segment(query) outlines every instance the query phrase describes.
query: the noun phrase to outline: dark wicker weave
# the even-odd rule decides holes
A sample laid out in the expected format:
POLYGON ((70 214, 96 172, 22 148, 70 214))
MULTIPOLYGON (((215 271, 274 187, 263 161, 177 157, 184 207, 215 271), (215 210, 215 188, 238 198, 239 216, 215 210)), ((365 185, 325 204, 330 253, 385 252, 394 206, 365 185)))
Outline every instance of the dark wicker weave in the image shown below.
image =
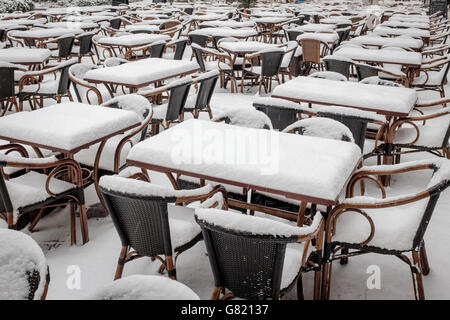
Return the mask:
POLYGON ((11 64, 5 65, 0 66, 0 100, 1 104, 0 109, 0 116, 2 116, 9 110, 14 106, 15 111, 19 111, 17 102, 16 97, 15 87, 14 76, 15 71, 19 69, 19 68, 11 64))
POLYGON ((198 80, 197 78, 197 83, 201 83, 197 93, 197 97, 194 105, 192 109, 184 108, 184 111, 193 112, 195 118, 198 118, 199 112, 203 111, 208 112, 209 118, 212 119, 212 114, 210 106, 210 102, 219 76, 219 72, 212 71, 210 76, 203 76, 198 80))
POLYGON ((253 105, 257 110, 265 113, 270 119, 272 123, 274 129, 282 130, 297 120, 297 116, 298 110, 288 108, 284 108, 278 105, 273 104, 275 105, 260 104, 254 101, 253 105))
POLYGON ((350 74, 350 68, 353 64, 353 63, 349 61, 345 61, 341 59, 334 59, 331 57, 326 57, 324 58, 325 66, 327 71, 331 71, 339 73, 343 75, 348 79, 350 74))
POLYGON ((216 288, 225 288, 231 291, 234 297, 249 299, 268 299, 266 298, 278 299, 293 287, 296 282, 298 275, 294 280, 286 289, 280 290, 285 251, 287 243, 294 243, 298 241, 297 237, 282 238, 270 236, 260 236, 228 229, 212 225, 200 220, 196 216, 196 220, 201 227, 214 277, 215 285, 216 288))
POLYGON ((150 46, 151 50, 151 58, 162 58, 166 44, 163 42, 159 42, 150 46))
POLYGON ((176 60, 182 60, 188 40, 186 39, 180 39, 176 41, 175 47, 175 51, 173 59, 176 60))

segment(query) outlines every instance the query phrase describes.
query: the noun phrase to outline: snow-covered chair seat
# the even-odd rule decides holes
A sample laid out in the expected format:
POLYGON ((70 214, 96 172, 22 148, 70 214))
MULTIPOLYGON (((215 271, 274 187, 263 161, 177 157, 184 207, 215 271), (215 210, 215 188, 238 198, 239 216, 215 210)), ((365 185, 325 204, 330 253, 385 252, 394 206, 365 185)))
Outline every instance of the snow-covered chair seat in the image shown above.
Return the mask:
POLYGON ((180 282, 160 276, 148 275, 133 275, 120 279, 116 280, 105 286, 97 292, 89 297, 90 300, 200 300, 197 294, 188 287, 180 282))
MULTIPOLYGON (((450 135, 450 111, 445 108, 441 109, 421 114, 413 112, 407 117, 398 119, 392 124, 390 133, 392 137, 394 147, 400 154, 402 148, 411 149, 418 151, 428 151, 437 154, 434 151, 440 151, 443 153, 438 155, 449 157, 448 148, 449 144, 448 142, 450 135)), ((422 105, 425 109, 431 106, 444 104, 450 100, 443 98, 427 104, 416 105, 415 109, 420 110, 422 105)))
POLYGON ((445 55, 445 56, 437 58, 433 60, 426 64, 422 64, 421 68, 418 70, 419 76, 415 77, 410 86, 415 87, 421 90, 431 90, 438 91, 441 97, 445 97, 445 89, 444 87, 447 82, 447 77, 450 66, 450 55, 445 55))
MULTIPOLYGON (((230 298, 263 299, 267 298, 278 299, 290 290, 301 276, 307 263, 309 241, 322 231, 323 219, 320 213, 316 214, 310 226, 298 227, 291 224, 275 221, 271 219, 216 209, 196 208, 195 213, 196 221, 202 228, 215 281, 215 287, 212 298, 217 300, 225 289, 230 290, 223 296, 230 298)), ((301 298, 302 290, 300 281, 298 293, 301 298)))
POLYGON ((194 220, 192 208, 174 206, 174 211, 169 210, 169 203, 182 204, 186 205, 197 201, 206 200, 215 195, 221 198, 210 205, 220 205, 221 208, 225 206, 221 193, 226 193, 221 186, 213 187, 209 185, 193 190, 177 190, 147 182, 148 178, 142 174, 137 175, 125 170, 122 175, 110 176, 102 176, 99 184, 101 193, 111 215, 116 229, 122 242, 122 249, 116 271, 115 279, 121 278, 124 264, 129 261, 141 256, 158 257, 163 264, 160 273, 166 268, 170 277, 176 279, 175 265, 177 256, 197 243, 201 238, 201 230, 194 220), (131 248, 135 250, 135 254, 129 254, 131 248), (176 253, 175 262, 172 258, 176 253), (163 254, 164 258, 158 256, 163 254), (140 180, 131 178, 140 178, 140 180))
POLYGON ((321 118, 308 118, 297 121, 283 130, 283 132, 290 133, 295 133, 308 136, 311 136, 344 141, 354 142, 353 134, 347 126, 343 124, 338 121, 328 118, 321 118))
POLYGON ((210 102, 219 76, 219 70, 213 70, 201 75, 194 80, 197 85, 200 84, 199 88, 197 93, 188 96, 184 107, 184 112, 192 112, 195 118, 198 118, 200 112, 203 111, 208 112, 209 118, 212 119, 212 114, 210 106, 210 102))
POLYGON ((67 61, 59 63, 58 65, 45 69, 37 71, 26 71, 19 81, 19 85, 16 90, 19 97, 20 104, 23 104, 23 101, 30 100, 34 97, 49 98, 55 99, 59 103, 64 95, 65 96, 71 97, 69 88, 70 86, 70 80, 68 75, 70 66, 74 65, 77 61, 75 58, 67 61), (48 79, 41 81, 41 79, 48 77, 48 79))
POLYGON ((46 297, 48 286, 50 279, 48 266, 44 254, 39 246, 30 236, 18 231, 6 229, 0 229, 0 265, 0 300, 44 300, 46 297))
MULTIPOLYGON (((331 211, 327 223, 329 227, 325 236, 326 241, 325 246, 329 248, 325 257, 324 277, 331 276, 331 263, 335 258, 336 248, 345 248, 344 256, 351 250, 364 253, 377 253, 395 255, 408 264, 412 273, 415 294, 416 298, 424 299, 424 293, 422 281, 422 274, 428 274, 429 268, 423 238, 440 195, 450 184, 450 160, 437 158, 408 162, 401 164, 363 167, 354 174, 347 187, 347 198, 331 211), (434 172, 427 185, 416 192, 404 194, 395 191, 395 184, 392 191, 393 196, 386 196, 386 191, 379 182, 382 198, 377 198, 370 196, 355 196, 354 187, 360 181, 364 179, 374 179, 378 176, 412 172, 420 170, 429 170, 434 172), (412 253, 412 262, 407 256, 408 251, 412 253)), ((325 298, 329 296, 330 284, 327 280, 326 287, 325 298)))
MULTIPOLYGON (((15 153, 4 154, 0 153, 0 167, 13 167, 39 169, 47 169, 50 173, 48 175, 34 171, 6 180, 0 174, 0 189, 2 200, 0 203, 0 218, 5 220, 10 228, 19 229, 23 228, 30 220, 29 214, 34 211, 40 210, 38 214, 34 217, 29 228, 31 231, 39 220, 45 207, 51 205, 55 206, 59 204, 64 205, 68 202, 74 202, 80 205, 80 212, 83 219, 85 218, 83 193, 82 190, 82 174, 78 164, 74 161, 69 159, 58 160, 55 156, 44 158, 29 158, 20 156, 15 153), (67 174, 68 167, 74 171, 74 182, 70 183, 63 180, 57 179, 60 174, 67 174)), ((17 145, 0 146, 1 150, 17 150, 17 145)), ((72 241, 74 243, 76 235, 72 234, 72 241)), ((75 211, 70 213, 75 216, 75 211)))
MULTIPOLYGON (((122 134, 117 135, 107 140, 101 154, 98 166, 100 170, 110 173, 118 173, 121 168, 125 166, 128 153, 133 145, 144 139, 148 125, 152 118, 152 110, 150 102, 144 97, 136 94, 129 94, 116 97, 102 104, 103 106, 132 111, 136 113, 141 118, 141 124, 137 127, 130 130, 122 134)), ((96 156, 101 143, 98 143, 87 149, 83 149, 75 154, 75 160, 81 164, 90 168, 94 168, 96 156)))
POLYGON ((79 102, 94 105, 98 105, 111 98, 111 95, 104 85, 99 87, 84 80, 84 75, 89 71, 98 67, 92 64, 74 64, 69 69, 69 77, 73 85, 76 97, 79 102))

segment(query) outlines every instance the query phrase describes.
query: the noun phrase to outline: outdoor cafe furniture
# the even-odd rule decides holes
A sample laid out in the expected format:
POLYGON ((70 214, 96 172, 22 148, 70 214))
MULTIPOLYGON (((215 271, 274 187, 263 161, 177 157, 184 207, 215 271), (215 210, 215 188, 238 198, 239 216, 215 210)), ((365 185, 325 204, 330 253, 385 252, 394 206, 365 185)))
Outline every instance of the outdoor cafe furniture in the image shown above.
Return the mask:
POLYGON ((402 29, 398 28, 384 27, 380 25, 377 25, 373 31, 376 34, 392 36, 396 36, 395 37, 404 35, 409 36, 416 38, 421 38, 425 42, 423 43, 428 43, 430 39, 430 32, 431 31, 414 28, 408 28, 402 29))
MULTIPOLYGON (((131 111, 74 103, 62 103, 29 112, 19 112, 0 118, 0 139, 33 147, 39 155, 41 148, 62 154, 64 159, 71 163, 77 163, 71 166, 78 170, 79 164, 72 159, 76 153, 98 143, 104 144, 112 137, 137 127, 141 122, 137 114, 131 111)), ((80 213, 82 235, 83 243, 86 243, 89 239, 84 200, 77 203, 80 213)), ((93 170, 93 176, 94 184, 97 184, 96 178, 98 169, 98 160, 93 170)), ((75 207, 71 207, 72 215, 72 226, 74 227, 75 207)), ((81 172, 79 172, 78 181, 72 181, 82 185, 85 181, 80 180, 81 172)), ((74 232, 72 233, 71 244, 76 241, 74 232)), ((102 149, 100 147, 96 157, 100 158, 102 149)), ((45 194, 45 181, 42 190, 45 194)), ((48 164, 47 160, 42 160, 44 164, 48 164)))
POLYGON ((39 68, 45 65, 51 56, 51 51, 48 49, 24 48, 20 47, 18 48, 14 47, 12 48, 0 49, 0 61, 30 66, 28 67, 32 69, 39 68))
POLYGON ((183 122, 161 133, 135 145, 131 150, 127 158, 127 163, 134 166, 159 172, 165 173, 175 188, 179 188, 173 173, 196 178, 201 182, 207 180, 216 183, 232 185, 246 190, 250 189, 280 195, 303 202, 298 214, 261 206, 241 201, 230 199, 229 204, 236 207, 268 213, 296 221, 302 225, 307 202, 320 205, 331 206, 335 204, 342 189, 361 160, 361 151, 357 145, 340 141, 282 133, 275 131, 232 126, 223 123, 191 119, 183 122), (271 151, 266 155, 261 154, 260 147, 271 151), (207 135, 208 141, 203 140, 207 135), (341 152, 334 152, 337 148, 341 152))
POLYGON ((127 63, 112 67, 101 68, 89 71, 84 76, 85 81, 98 84, 103 83, 110 90, 109 85, 117 85, 125 87, 129 89, 131 93, 136 92, 139 88, 143 88, 153 84, 158 84, 165 80, 197 72, 199 68, 198 64, 194 61, 178 60, 169 60, 157 58, 148 58, 127 63))
POLYGON ((427 159, 389 166, 365 166, 358 170, 353 176, 348 185, 345 199, 330 212, 326 224, 322 289, 322 299, 329 299, 330 294, 331 274, 333 260, 340 259, 345 262, 347 258, 368 253, 374 253, 395 256, 407 264, 411 272, 413 283, 415 299, 425 299, 422 276, 428 274, 430 269, 424 244, 424 236, 441 193, 450 185, 450 160, 444 159, 427 159), (382 198, 370 195, 356 196, 354 188, 358 182, 367 179, 378 182, 376 176, 391 175, 402 173, 406 174, 427 170, 434 172, 426 185, 417 191, 406 194, 400 194, 394 190, 388 196, 385 188, 378 183, 382 198), (408 252, 412 254, 412 260, 407 256, 408 252))
POLYGON ((216 27, 212 28, 204 28, 195 30, 190 32, 189 35, 205 35, 209 37, 219 36, 222 37, 232 37, 238 39, 247 39, 251 37, 256 37, 258 34, 256 30, 251 28, 244 28, 236 29, 225 27, 216 27))
POLYGON ((26 43, 30 43, 35 42, 37 47, 39 47, 39 43, 50 39, 59 37, 64 35, 73 34, 75 35, 83 33, 83 30, 79 29, 55 28, 48 29, 35 29, 23 31, 14 31, 14 37, 19 39, 23 39, 26 43))
POLYGON ((390 38, 383 37, 373 34, 367 35, 351 38, 349 43, 354 43, 362 45, 368 47, 375 47, 380 49, 381 47, 388 46, 405 48, 409 48, 419 52, 423 45, 423 41, 419 39, 409 38, 400 38, 402 37, 390 38))
POLYGON ((175 263, 180 254, 194 246, 201 238, 201 229, 195 222, 191 208, 171 208, 171 203, 175 203, 176 207, 181 205, 185 206, 193 202, 206 200, 218 193, 226 193, 222 186, 213 187, 209 185, 193 190, 174 190, 173 188, 152 184, 147 176, 141 172, 136 174, 127 171, 118 176, 105 176, 100 179, 100 190, 121 240, 121 249, 114 280, 121 279, 125 263, 140 257, 155 257, 162 263, 158 272, 162 273, 166 268, 169 278, 176 280, 177 276, 175 263))
POLYGON ((152 34, 130 34, 132 35, 127 35, 112 37, 104 37, 99 39, 98 43, 104 46, 111 48, 111 56, 118 56, 114 48, 124 49, 124 56, 127 57, 132 54, 133 49, 139 48, 157 42, 162 41, 166 41, 170 40, 170 37, 166 35, 152 34))

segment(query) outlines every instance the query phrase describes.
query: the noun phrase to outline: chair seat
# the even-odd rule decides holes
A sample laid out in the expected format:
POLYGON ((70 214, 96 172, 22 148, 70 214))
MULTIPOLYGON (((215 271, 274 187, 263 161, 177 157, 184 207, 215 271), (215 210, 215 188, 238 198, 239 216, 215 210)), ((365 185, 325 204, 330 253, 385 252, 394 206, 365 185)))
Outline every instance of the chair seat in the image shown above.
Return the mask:
POLYGON ((217 61, 207 61, 209 62, 205 62, 205 68, 207 72, 210 71, 219 69, 219 65, 221 70, 225 70, 227 71, 231 70, 231 67, 227 64, 222 62, 218 63, 217 61))
MULTIPOLYGON (((115 153, 120 142, 127 134, 122 134, 110 138, 106 143, 102 152, 99 164, 99 169, 106 170, 112 172, 114 171, 114 161, 115 153)), ((94 145, 87 149, 84 149, 75 154, 75 160, 81 164, 93 168, 95 160, 100 143, 94 145)), ((126 162, 126 158, 131 148, 130 143, 126 143, 123 147, 120 155, 119 168, 123 167, 126 162)), ((140 133, 139 133, 132 137, 133 145, 140 141, 140 133)))
POLYGON ((190 94, 192 95, 188 95, 184 108, 185 111, 190 111, 195 109, 196 99, 197 101, 197 95, 195 94, 190 94))
MULTIPOLYGON (((55 80, 49 80, 41 82, 39 85, 37 84, 28 85, 24 86, 21 93, 30 94, 36 93, 37 94, 57 94, 59 82, 59 78, 55 80)), ((16 88, 16 94, 20 93, 19 92, 19 88, 17 86, 16 88)))
POLYGON ((170 233, 172 244, 172 250, 177 251, 184 246, 188 244, 198 237, 201 232, 201 228, 196 222, 194 216, 194 208, 181 206, 169 205, 168 208, 169 221, 170 233))
POLYGON ((166 117, 168 105, 168 103, 164 103, 166 104, 156 105, 152 106, 153 113, 152 120, 157 120, 164 121, 166 117))
MULTIPOLYGON (((364 209, 368 216, 372 218, 375 228, 373 239, 366 245, 383 249, 399 251, 408 251, 412 249, 413 245, 413 241, 422 219, 425 208, 428 202, 428 198, 400 206, 377 209, 364 209)), ((366 240, 370 233, 370 227, 369 223, 362 215, 355 212, 345 212, 337 219, 336 230, 336 234, 333 238, 333 241, 352 244, 358 244, 366 240)))
MULTIPOLYGON (((446 134, 450 123, 450 116, 444 116, 443 119, 430 120, 424 125, 418 125, 419 130, 420 134, 418 140, 412 145, 417 146, 433 148, 439 148, 447 145, 447 142, 443 142, 446 134)), ((394 144, 398 144, 403 145, 411 143, 415 139, 417 135, 416 129, 408 125, 404 125, 406 126, 399 128, 396 132, 394 140, 394 144)))
MULTIPOLYGON (((16 178, 10 179, 9 181, 5 181, 7 188, 15 213, 19 212, 21 208, 40 203, 52 197, 46 192, 45 187, 47 176, 33 171, 27 173, 16 178)), ((75 188, 75 185, 61 180, 51 179, 49 187, 50 191, 56 194, 60 194, 75 188)))
POLYGON ((280 289, 281 290, 287 289, 293 282, 296 278, 299 273, 301 265, 304 246, 304 243, 289 243, 286 247, 285 257, 283 267, 280 289))
POLYGON ((260 75, 262 70, 261 66, 255 66, 251 68, 245 68, 245 71, 253 74, 260 75))
POLYGON ((418 86, 422 85, 431 86, 440 86, 442 81, 442 76, 441 71, 429 71, 428 74, 428 78, 427 80, 427 75, 425 73, 421 72, 419 76, 415 77, 412 83, 413 86, 418 86))

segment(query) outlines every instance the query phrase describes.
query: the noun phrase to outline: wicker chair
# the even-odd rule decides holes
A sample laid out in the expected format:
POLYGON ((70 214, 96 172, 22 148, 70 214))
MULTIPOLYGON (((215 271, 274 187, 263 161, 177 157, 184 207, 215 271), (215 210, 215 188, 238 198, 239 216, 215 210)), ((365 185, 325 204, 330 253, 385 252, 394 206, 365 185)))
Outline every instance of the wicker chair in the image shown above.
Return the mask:
POLYGON ((93 105, 98 105, 102 104, 105 98, 108 99, 113 98, 112 94, 108 92, 104 93, 99 90, 96 86, 84 80, 84 76, 88 71, 99 68, 95 65, 89 64, 75 64, 70 67, 68 72, 69 78, 73 85, 74 91, 78 101, 81 103, 85 103, 93 105))
POLYGON ((166 48, 170 47, 174 48, 174 50, 173 54, 170 54, 166 53, 163 58, 166 58, 176 60, 182 60, 185 50, 187 45, 188 39, 184 38, 181 38, 174 41, 169 42, 166 47, 166 48))
POLYGON ((219 186, 214 188, 209 186, 186 192, 152 184, 148 182, 148 177, 142 173, 130 177, 116 176, 105 176, 100 179, 100 190, 111 216, 122 243, 122 247, 114 279, 119 279, 122 275, 124 264, 137 258, 146 256, 160 259, 162 265, 160 269, 161 274, 166 268, 170 278, 176 279, 176 263, 178 256, 201 240, 201 232, 199 227, 188 215, 193 213, 187 208, 177 214, 171 215, 168 208, 168 203, 182 204, 186 205, 196 201, 206 200, 221 191, 225 197, 224 189, 219 186), (138 178, 145 181, 133 179, 138 178), (164 258, 159 256, 164 254, 164 258))
MULTIPOLYGON (((242 72, 241 83, 241 93, 243 93, 244 83, 244 78, 250 78, 253 82, 253 80, 257 80, 259 84, 258 91, 260 95, 261 93, 262 86, 264 86, 265 92, 271 91, 272 83, 273 78, 281 85, 281 82, 278 75, 280 71, 281 66, 285 52, 282 48, 276 48, 270 49, 263 50, 253 54, 244 56, 243 65, 246 65, 247 60, 250 64, 249 68, 244 68, 242 72), (254 66, 253 63, 254 59, 258 59, 261 61, 260 66, 254 66)), ((295 48, 291 50, 292 53, 295 49, 295 48)))
POLYGON ((348 59, 347 58, 335 55, 324 56, 323 60, 325 64, 325 67, 327 71, 331 71, 339 73, 343 75, 348 79, 349 79, 350 73, 350 69, 353 64, 352 60, 348 59))
POLYGON ((75 37, 78 41, 78 47, 73 48, 72 50, 72 54, 74 54, 78 55, 78 63, 81 63, 82 57, 85 56, 89 56, 91 59, 93 64, 95 64, 94 58, 94 54, 92 51, 92 45, 93 47, 92 39, 95 34, 94 32, 85 32, 75 37))
POLYGON ((16 144, 0 145, 0 150, 5 150, 5 154, 0 153, 0 166, 1 170, 0 179, 0 218, 6 220, 9 229, 22 229, 30 221, 29 231, 33 230, 46 209, 70 204, 71 238, 71 243, 76 244, 75 213, 75 207, 79 208, 81 228, 84 242, 88 241, 88 233, 86 215, 86 210, 84 202, 82 171, 79 165, 76 161, 69 159, 58 160, 55 156, 44 158, 28 158, 28 152, 21 146, 16 144), (7 180, 3 177, 3 169, 7 167, 33 169, 46 169, 45 172, 50 172, 48 175, 34 171, 30 171, 23 175, 7 180), (74 179, 72 184, 57 178, 66 176, 71 169, 74 179))
POLYGON ((320 40, 316 39, 311 39, 303 38, 298 41, 300 41, 300 45, 302 49, 302 53, 303 73, 308 75, 310 71, 313 68, 319 71, 324 70, 324 64, 322 58, 323 57, 331 53, 331 49, 328 44, 320 40))
POLYGON ((274 129, 281 130, 285 128, 298 120, 298 114, 300 111, 299 109, 300 105, 296 103, 282 99, 265 97, 256 99, 253 103, 253 107, 257 110, 265 113, 269 118, 272 124, 274 129))
POLYGON ((447 82, 447 77, 450 66, 450 55, 448 55, 443 57, 432 60, 427 63, 422 65, 418 72, 420 72, 418 77, 415 77, 412 83, 411 82, 411 87, 414 87, 420 90, 428 90, 439 91, 441 98, 445 97, 445 89, 444 87, 447 82))
POLYGON ((1 81, 0 90, 0 116, 4 115, 14 107, 16 112, 20 111, 17 101, 15 87, 15 73, 20 70, 25 73, 25 70, 16 65, 4 62, 0 62, 0 83, 1 81))
POLYGON ((161 124, 164 128, 168 128, 170 124, 184 121, 184 109, 187 99, 192 82, 192 78, 188 76, 174 81, 164 86, 152 90, 139 93, 148 98, 159 97, 164 93, 168 93, 168 102, 161 105, 154 105, 153 108, 152 129, 151 134, 154 135, 159 132, 159 127, 161 124))
POLYGON ((18 231, 4 229, 0 229, 0 243, 2 243, 0 250, 0 260, 2 263, 0 266, 0 286, 3 290, 0 290, 0 300, 45 300, 50 280, 50 274, 46 259, 42 250, 39 246, 30 236, 18 231))
POLYGON ((203 111, 208 113, 210 119, 212 119, 212 114, 210 106, 210 102, 216 85, 219 77, 219 70, 213 70, 195 78, 193 84, 197 86, 200 84, 200 86, 196 95, 189 95, 186 101, 184 108, 184 112, 191 112, 195 118, 199 118, 199 113, 203 111))
POLYGON ((412 275, 415 295, 416 299, 425 299, 422 276, 428 274, 429 268, 423 238, 441 192, 450 185, 449 168, 449 159, 429 159, 388 166, 363 167, 355 173, 348 184, 346 199, 333 209, 329 214, 326 225, 322 290, 322 299, 328 299, 330 295, 330 289, 332 262, 337 259, 346 258, 366 253, 375 253, 396 256, 408 265, 412 275), (413 194, 401 195, 394 192, 395 196, 386 198, 386 192, 381 182, 377 180, 376 175, 392 175, 427 169, 435 171, 433 176, 425 189, 413 194), (365 179, 376 181, 382 193, 382 199, 370 197, 354 197, 354 186, 360 181, 365 179), (409 251, 412 255, 412 261, 406 256, 409 251), (342 254, 338 254, 340 250, 344 250, 342 254))
POLYGON ((75 36, 72 34, 68 34, 56 38, 54 39, 48 40, 40 43, 40 47, 46 47, 51 44, 56 44, 58 49, 54 50, 50 50, 52 51, 52 57, 56 59, 59 63, 60 62, 64 59, 66 60, 71 58, 73 46, 75 40, 75 36))
MULTIPOLYGON (((216 209, 196 209, 195 214, 196 221, 201 227, 214 277, 215 287, 210 299, 228 299, 232 298, 259 299, 279 299, 297 283, 297 298, 303 298, 303 291, 301 277, 301 273, 312 270, 318 266, 314 261, 314 253, 308 257, 308 249, 311 240, 316 239, 316 247, 317 253, 321 250, 323 219, 320 213, 316 214, 310 226, 296 227, 269 219, 216 209), (269 226, 272 231, 268 232, 269 226), (229 290, 228 294, 225 290, 229 290)), ((318 299, 318 279, 321 273, 316 269, 314 297, 318 299)))
POLYGON ((32 109, 34 109, 38 106, 43 108, 43 99, 51 98, 60 103, 63 97, 68 97, 70 101, 73 101, 69 88, 70 86, 70 81, 68 73, 70 67, 78 62, 75 58, 61 63, 53 67, 37 71, 33 71, 25 72, 18 82, 19 109, 23 111, 23 102, 28 100, 32 109), (54 79, 50 79, 42 81, 40 80, 50 74, 54 74, 54 79))

